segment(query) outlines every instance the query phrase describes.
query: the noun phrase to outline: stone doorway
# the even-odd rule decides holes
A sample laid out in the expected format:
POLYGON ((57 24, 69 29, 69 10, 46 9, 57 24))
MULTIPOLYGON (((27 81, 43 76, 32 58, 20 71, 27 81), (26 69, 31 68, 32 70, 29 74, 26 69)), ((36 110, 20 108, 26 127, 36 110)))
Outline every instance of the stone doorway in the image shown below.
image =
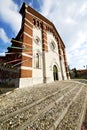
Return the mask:
POLYGON ((58 80, 58 70, 56 65, 54 65, 53 68, 53 75, 54 81, 58 80))

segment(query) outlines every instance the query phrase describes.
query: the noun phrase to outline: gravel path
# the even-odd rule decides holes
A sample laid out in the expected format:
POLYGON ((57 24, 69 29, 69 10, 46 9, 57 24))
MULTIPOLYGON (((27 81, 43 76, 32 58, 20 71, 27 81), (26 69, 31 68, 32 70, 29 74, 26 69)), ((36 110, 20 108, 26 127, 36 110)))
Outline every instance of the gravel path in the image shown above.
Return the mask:
POLYGON ((77 130, 80 120, 80 119, 82 115, 81 114, 85 107, 82 106, 86 106, 87 96, 87 87, 86 85, 75 82, 66 81, 66 82, 60 81, 62 82, 57 82, 41 85, 39 85, 36 87, 17 89, 7 94, 0 96, 0 130, 63 130, 64 127, 64 130, 77 130))

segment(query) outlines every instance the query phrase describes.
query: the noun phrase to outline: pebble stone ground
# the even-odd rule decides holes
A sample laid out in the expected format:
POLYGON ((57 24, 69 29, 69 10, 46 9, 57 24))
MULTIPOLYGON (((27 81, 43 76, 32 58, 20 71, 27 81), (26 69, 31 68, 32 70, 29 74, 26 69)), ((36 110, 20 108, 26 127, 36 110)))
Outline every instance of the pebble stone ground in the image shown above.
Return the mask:
POLYGON ((0 130, 81 130, 81 123, 83 122, 87 108, 86 109, 87 103, 87 86, 86 84, 75 81, 69 80, 71 81, 60 81, 52 83, 40 85, 33 86, 28 88, 24 88, 16 89, 8 93, 0 95, 0 130))

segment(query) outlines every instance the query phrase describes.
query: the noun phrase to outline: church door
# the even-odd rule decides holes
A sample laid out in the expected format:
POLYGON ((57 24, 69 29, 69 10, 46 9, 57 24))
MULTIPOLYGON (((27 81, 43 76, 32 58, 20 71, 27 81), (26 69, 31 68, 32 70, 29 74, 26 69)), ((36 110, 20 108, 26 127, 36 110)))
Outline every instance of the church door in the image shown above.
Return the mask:
POLYGON ((58 70, 55 64, 53 67, 53 73, 54 81, 57 80, 58 80, 58 70))

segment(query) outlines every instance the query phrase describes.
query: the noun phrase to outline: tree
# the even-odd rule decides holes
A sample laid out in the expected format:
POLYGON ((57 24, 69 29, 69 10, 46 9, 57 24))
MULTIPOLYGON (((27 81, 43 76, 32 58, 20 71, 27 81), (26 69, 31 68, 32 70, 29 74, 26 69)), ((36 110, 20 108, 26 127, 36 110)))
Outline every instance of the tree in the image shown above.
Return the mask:
POLYGON ((75 75, 75 79, 76 77, 77 79, 78 75, 76 68, 74 68, 73 71, 75 75))

